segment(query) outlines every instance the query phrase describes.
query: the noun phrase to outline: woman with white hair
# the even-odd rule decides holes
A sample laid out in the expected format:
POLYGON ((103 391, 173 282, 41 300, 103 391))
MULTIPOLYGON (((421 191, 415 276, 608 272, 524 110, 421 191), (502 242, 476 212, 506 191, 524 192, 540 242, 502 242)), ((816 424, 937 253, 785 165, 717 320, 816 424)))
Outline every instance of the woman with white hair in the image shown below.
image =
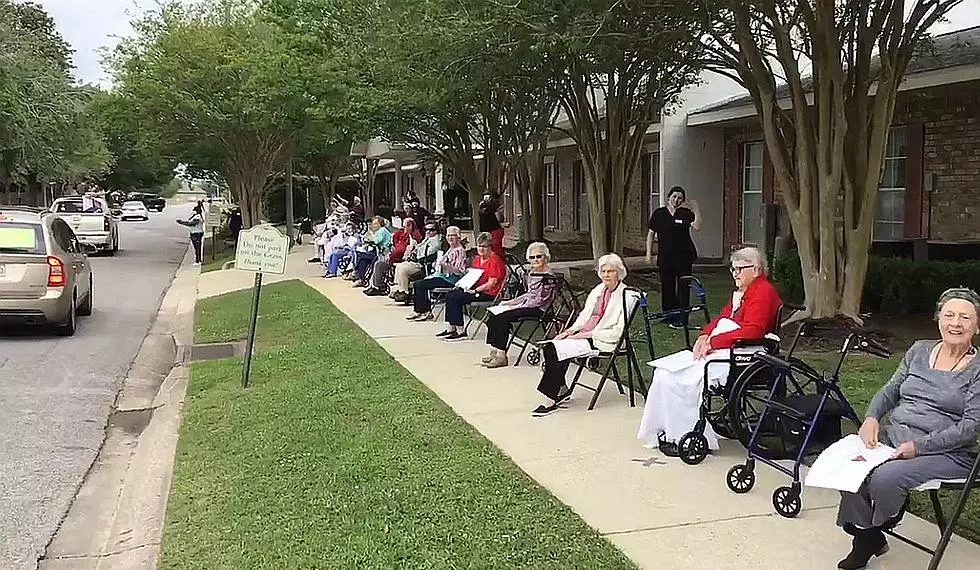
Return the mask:
POLYGON ((610 253, 603 256, 597 261, 597 273, 601 281, 589 294, 581 311, 575 321, 552 341, 543 344, 544 368, 538 391, 549 399, 548 403, 538 406, 532 413, 539 416, 548 414, 556 410, 571 394, 565 378, 570 361, 576 357, 585 356, 595 350, 604 351, 614 351, 624 331, 627 317, 633 306, 624 307, 625 278, 628 273, 622 259, 616 254, 610 253))
POLYGON ((512 299, 502 301, 498 304, 499 312, 491 312, 487 321, 487 342, 491 347, 489 355, 482 360, 483 365, 489 368, 507 367, 508 363, 506 351, 513 325, 523 321, 536 321, 544 316, 543 310, 551 301, 555 294, 558 281, 549 266, 551 256, 547 245, 541 242, 534 242, 526 249, 526 257, 531 266, 525 280, 526 292, 512 299))
MULTIPOLYGON (((676 443, 694 427, 699 418, 707 358, 725 360, 729 357, 722 351, 731 350, 736 341, 762 339, 774 328, 782 302, 776 290, 766 277, 766 260, 759 248, 741 248, 732 253, 730 270, 736 287, 731 300, 714 320, 704 327, 693 347, 693 355, 688 365, 670 370, 661 367, 655 368, 637 437, 668 456, 679 456, 676 443)), ((722 384, 727 380, 728 366, 715 364, 707 368, 709 382, 722 384)), ((718 439, 711 426, 706 425, 705 434, 711 450, 718 450, 718 439)))

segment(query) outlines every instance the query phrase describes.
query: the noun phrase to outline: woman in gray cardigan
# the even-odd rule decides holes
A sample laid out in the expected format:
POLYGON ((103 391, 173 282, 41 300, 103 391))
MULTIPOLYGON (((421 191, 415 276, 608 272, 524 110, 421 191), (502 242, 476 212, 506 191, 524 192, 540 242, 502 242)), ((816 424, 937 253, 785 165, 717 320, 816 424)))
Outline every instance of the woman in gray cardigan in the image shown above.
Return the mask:
POLYGON ((895 457, 878 467, 870 473, 857 493, 842 492, 837 524, 854 537, 850 554, 838 564, 838 568, 848 570, 864 568, 872 557, 883 555, 888 549, 883 530, 892 528, 901 520, 910 491, 928 481, 965 478, 975 460, 980 429, 980 358, 972 340, 980 331, 980 296, 970 289, 956 288, 945 291, 938 300, 936 313, 941 341, 920 340, 911 346, 891 379, 872 400, 858 435, 867 447, 874 448, 879 441, 896 448, 895 457), (886 415, 890 418, 883 426, 879 424, 886 415))

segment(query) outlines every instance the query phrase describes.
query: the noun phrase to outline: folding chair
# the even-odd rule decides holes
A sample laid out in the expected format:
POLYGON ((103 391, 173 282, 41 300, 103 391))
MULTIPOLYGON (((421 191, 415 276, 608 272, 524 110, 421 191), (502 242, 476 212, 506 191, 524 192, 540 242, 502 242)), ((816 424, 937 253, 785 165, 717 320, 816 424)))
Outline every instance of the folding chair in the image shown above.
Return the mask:
POLYGON ((518 366, 526 351, 530 348, 528 355, 528 364, 534 366, 540 362, 540 351, 534 348, 536 342, 534 338, 538 331, 543 331, 545 339, 551 338, 558 333, 562 323, 566 326, 571 323, 575 315, 574 305, 568 305, 572 308, 565 313, 563 318, 559 313, 565 305, 563 301, 570 297, 574 300, 574 292, 570 291, 570 287, 562 274, 549 274, 542 277, 542 284, 551 282, 553 288, 552 296, 542 309, 542 316, 536 319, 528 317, 516 320, 504 351, 508 353, 512 346, 520 346, 520 351, 513 365, 518 366), (520 336, 520 332, 526 323, 533 323, 534 327, 526 338, 520 336), (569 289, 568 296, 562 295, 567 286, 569 289))
POLYGON ((631 287, 626 287, 623 292, 623 312, 625 316, 624 330, 614 349, 608 352, 596 350, 591 354, 574 359, 579 366, 570 387, 570 393, 578 386, 594 392, 588 410, 593 410, 596 404, 602 389, 609 378, 613 378, 621 395, 625 394, 623 387, 623 379, 616 364, 617 359, 625 357, 627 361, 627 379, 629 386, 629 397, 630 407, 635 407, 635 389, 634 378, 638 379, 642 385, 642 374, 638 366, 638 361, 630 334, 632 322, 646 296, 644 291, 631 287), (579 383, 582 373, 588 368, 597 372, 600 364, 604 360, 608 361, 597 385, 593 387, 579 383), (595 366, 589 366, 591 361, 596 361, 595 366))
POLYGON ((937 570, 940 564, 954 532, 955 526, 962 514, 972 490, 976 487, 980 487, 980 455, 977 456, 967 477, 963 479, 951 480, 936 480, 928 482, 918 487, 914 491, 927 491, 931 501, 937 526, 941 534, 940 539, 935 549, 929 548, 914 540, 899 534, 893 529, 888 529, 883 532, 932 556, 927 570, 937 570), (940 502, 939 491, 959 491, 959 496, 948 519, 940 502))
POLYGON ((469 338, 474 339, 479 331, 486 323, 490 314, 487 309, 498 304, 504 296, 507 291, 507 286, 510 281, 513 272, 509 266, 507 266, 504 284, 493 299, 486 301, 473 301, 466 305, 465 310, 467 316, 467 320, 464 326, 464 334, 467 334, 470 324, 475 320, 475 311, 481 308, 483 311, 477 327, 469 338))

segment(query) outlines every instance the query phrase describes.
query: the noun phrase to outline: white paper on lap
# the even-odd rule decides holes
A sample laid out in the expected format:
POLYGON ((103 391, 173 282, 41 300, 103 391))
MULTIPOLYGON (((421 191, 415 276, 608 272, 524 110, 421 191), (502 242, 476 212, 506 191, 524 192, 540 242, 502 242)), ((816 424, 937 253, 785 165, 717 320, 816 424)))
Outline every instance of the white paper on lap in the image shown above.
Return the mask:
MULTIPOLYGON (((648 365, 655 368, 661 368, 673 372, 677 372, 698 364, 700 363, 694 359, 694 355, 692 351, 688 350, 683 350, 648 362, 648 365)), ((703 364, 703 361, 699 362, 703 364)))
POLYGON ((892 458, 895 450, 891 447, 880 443, 873 449, 868 449, 856 434, 851 434, 838 441, 823 451, 814 462, 808 471, 805 481, 806 486, 832 489, 856 493, 870 472, 875 468, 892 458))
POLYGON ((483 274, 484 271, 481 269, 469 268, 463 276, 456 282, 455 286, 460 289, 467 290, 475 286, 478 281, 483 274))
POLYGON ((504 305, 496 305, 490 307, 487 309, 490 313, 494 315, 498 315, 505 312, 516 309, 516 306, 504 305))
POLYGON ((578 357, 589 355, 595 352, 595 351, 587 339, 562 339, 558 340, 542 341, 539 345, 550 343, 554 345, 558 359, 562 361, 578 357))

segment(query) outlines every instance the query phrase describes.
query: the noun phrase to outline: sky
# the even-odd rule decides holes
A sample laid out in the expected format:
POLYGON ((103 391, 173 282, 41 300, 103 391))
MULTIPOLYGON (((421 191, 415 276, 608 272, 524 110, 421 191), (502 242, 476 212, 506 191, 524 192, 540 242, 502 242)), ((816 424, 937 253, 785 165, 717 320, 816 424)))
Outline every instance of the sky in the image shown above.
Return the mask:
MULTIPOLYGON (((132 32, 129 22, 148 8, 155 6, 157 0, 34 0, 45 8, 55 20, 63 36, 75 49, 74 61, 76 77, 83 82, 108 85, 109 78, 102 68, 100 49, 113 47, 120 37, 129 36, 132 32)), ((947 15, 948 22, 939 23, 933 27, 933 33, 943 33, 980 25, 980 0, 965 0, 947 15)))

